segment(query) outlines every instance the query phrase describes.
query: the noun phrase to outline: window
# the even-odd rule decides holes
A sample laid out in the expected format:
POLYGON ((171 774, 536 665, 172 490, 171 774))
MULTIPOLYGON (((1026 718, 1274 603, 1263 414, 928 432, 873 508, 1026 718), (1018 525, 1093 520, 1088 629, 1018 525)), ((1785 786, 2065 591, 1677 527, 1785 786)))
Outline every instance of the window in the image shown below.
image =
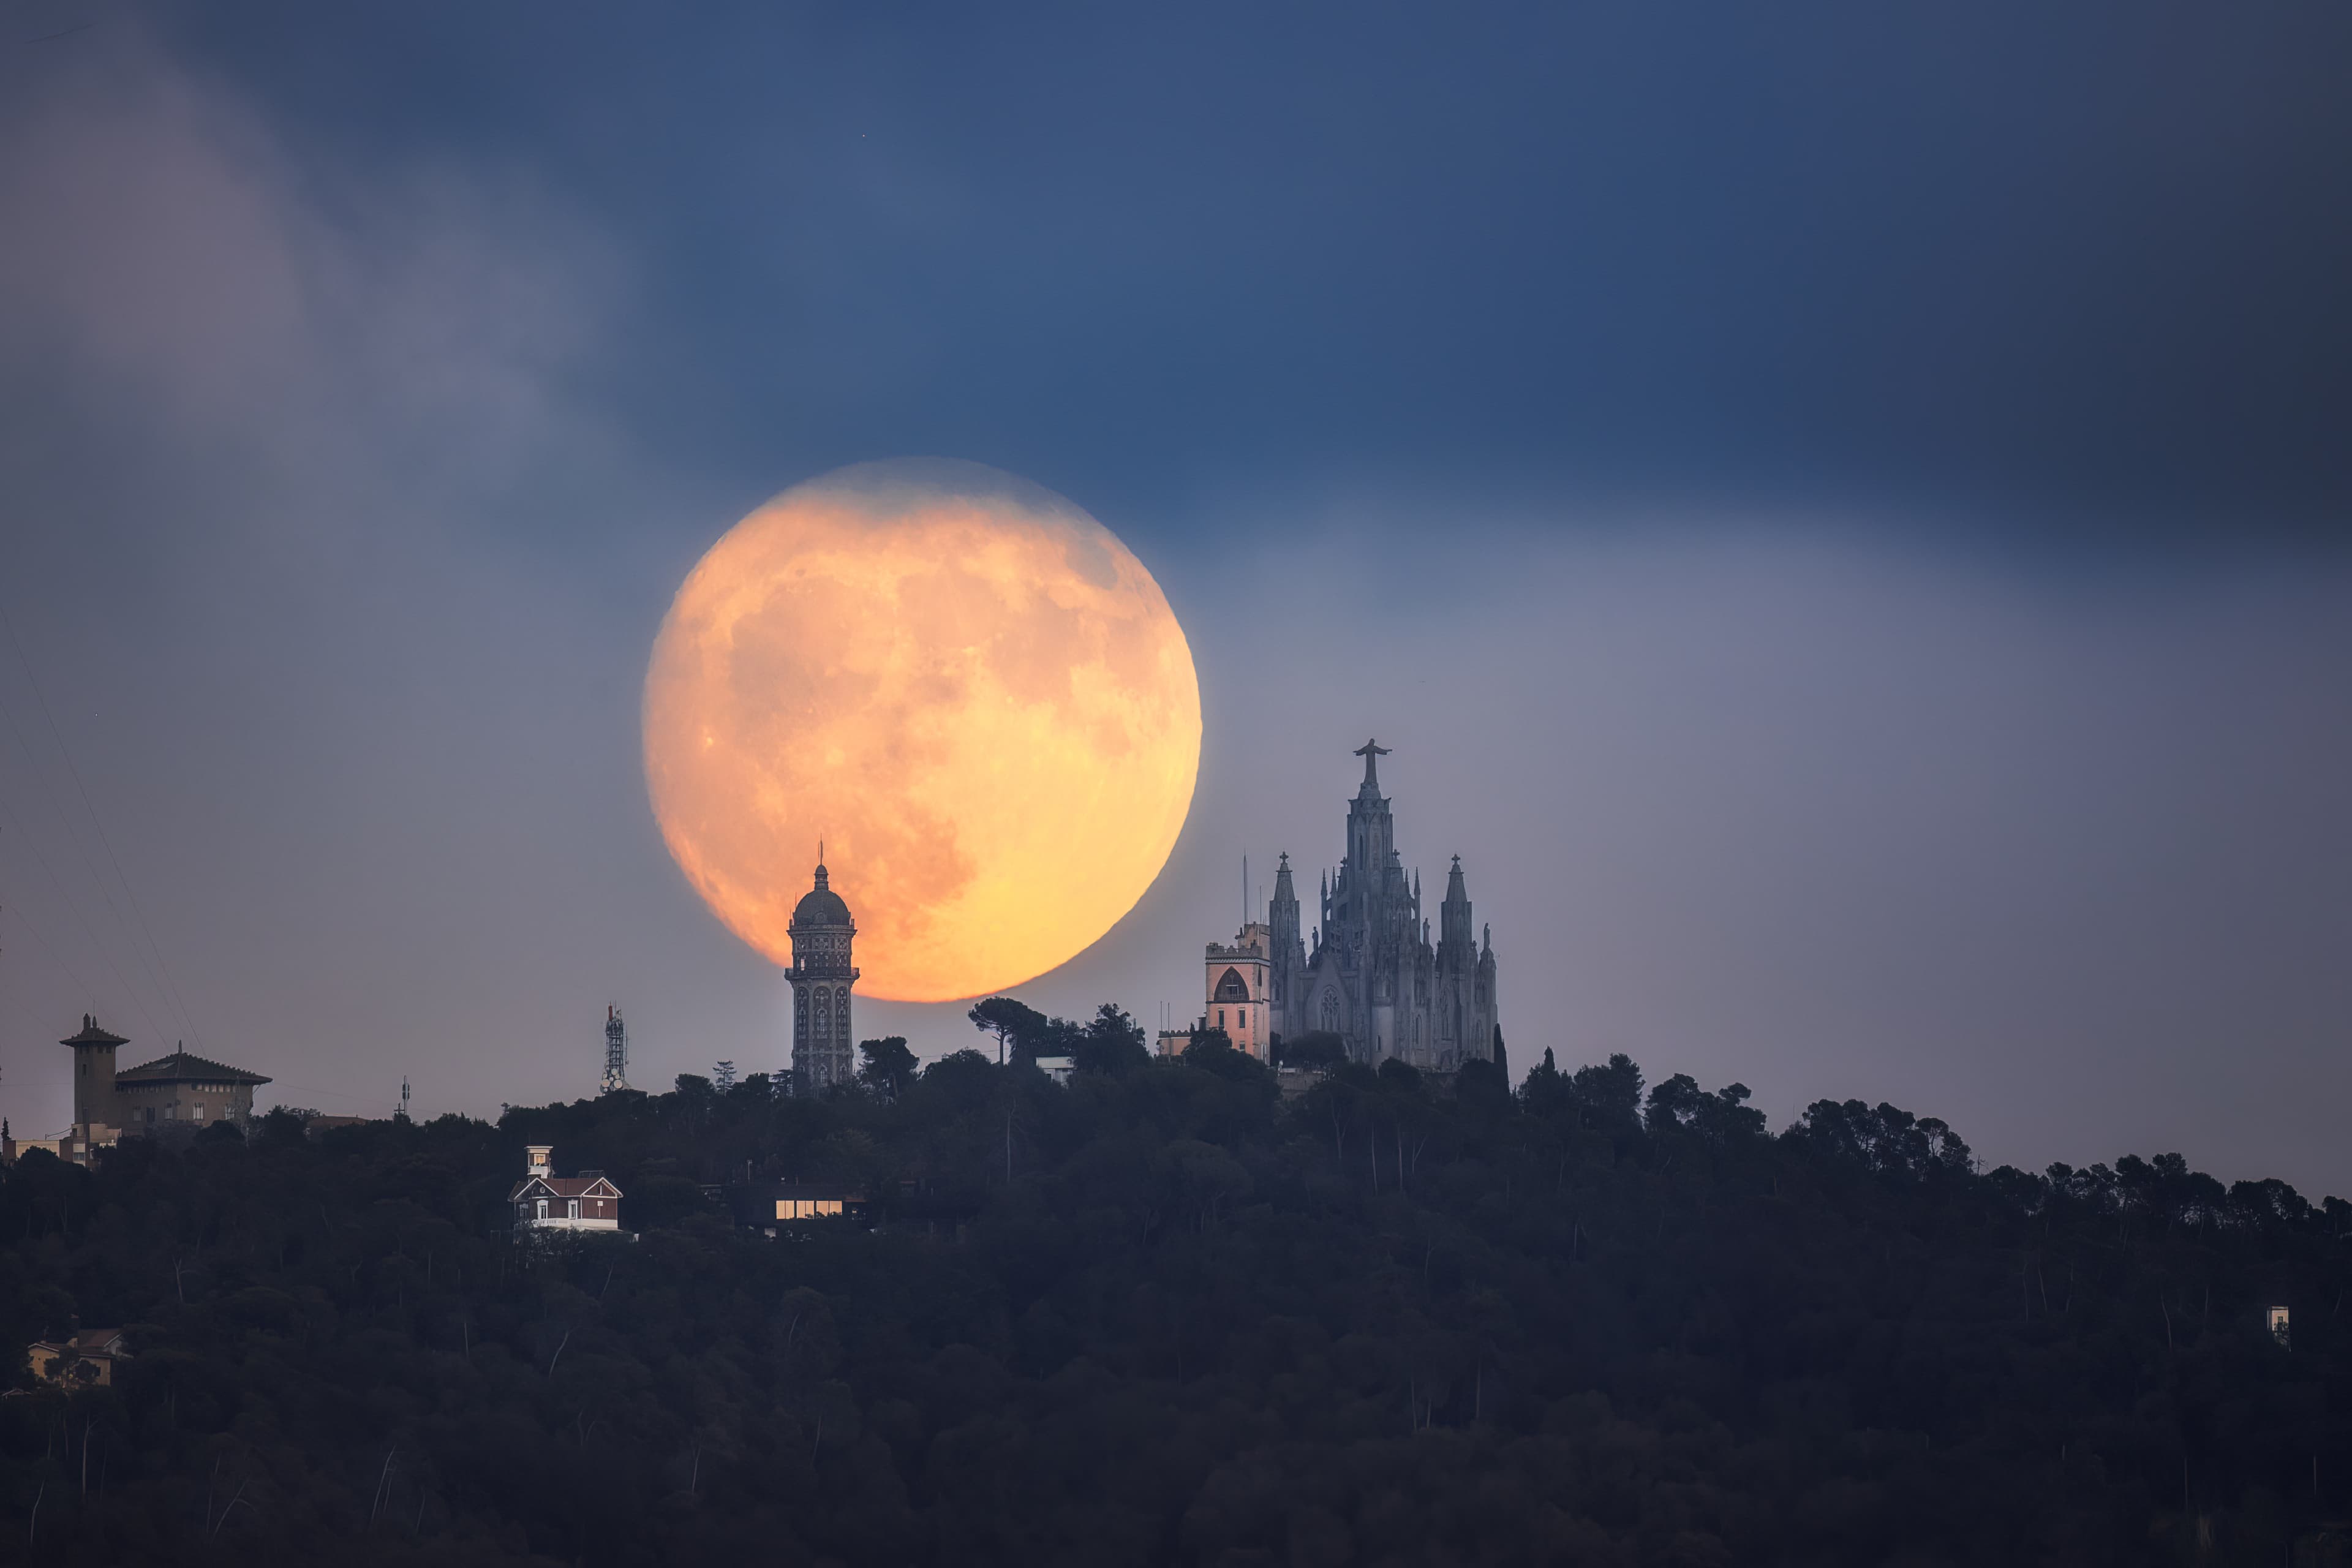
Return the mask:
POLYGON ((576 1199, 567 1201, 567 1218, 577 1221, 581 1216, 581 1207, 580 1201, 576 1199))
POLYGON ((787 1220, 841 1215, 844 1212, 844 1202, 839 1199, 778 1199, 775 1204, 776 1217, 781 1220, 787 1220))
POLYGON ((536 1199, 536 1219, 543 1221, 549 1217, 549 1204, 546 1198, 536 1199))

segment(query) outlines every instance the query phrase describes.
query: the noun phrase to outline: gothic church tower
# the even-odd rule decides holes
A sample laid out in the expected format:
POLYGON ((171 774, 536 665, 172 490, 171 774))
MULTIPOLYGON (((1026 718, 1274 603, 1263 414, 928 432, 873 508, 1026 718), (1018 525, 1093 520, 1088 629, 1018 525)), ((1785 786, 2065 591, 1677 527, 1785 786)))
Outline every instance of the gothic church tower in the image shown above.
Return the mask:
POLYGON ((1348 808, 1344 858, 1320 890, 1320 917, 1311 950, 1301 936, 1299 905, 1284 856, 1268 910, 1271 1028, 1285 1038, 1323 1030, 1341 1037, 1351 1058, 1371 1064, 1394 1057, 1420 1068, 1449 1073, 1471 1059, 1494 1059, 1497 1016, 1495 958, 1489 938, 1474 942, 1472 910, 1459 858, 1454 859, 1439 916, 1438 941, 1431 943, 1417 875, 1408 877, 1395 845, 1393 816, 1380 788, 1376 760, 1388 750, 1370 742, 1355 753, 1364 759, 1364 779, 1348 808))

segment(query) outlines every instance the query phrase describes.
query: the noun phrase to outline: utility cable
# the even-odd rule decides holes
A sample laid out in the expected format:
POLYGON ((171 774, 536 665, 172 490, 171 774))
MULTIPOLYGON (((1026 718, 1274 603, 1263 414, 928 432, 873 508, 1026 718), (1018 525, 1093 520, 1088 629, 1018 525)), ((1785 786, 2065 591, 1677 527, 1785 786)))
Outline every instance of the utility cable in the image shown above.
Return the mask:
POLYGON ((55 871, 35 838, 27 831, 5 795, 0 795, 0 814, 15 827, 66 906, 91 941, 100 959, 159 1042, 168 1036, 147 1009, 137 987, 131 984, 88 919, 55 871))
MULTIPOLYGON (((134 954, 162 994, 168 1008, 175 1013, 187 1038, 194 1039, 201 1052, 205 1047, 202 1037, 171 975, 159 944, 154 941, 135 892, 109 838, 39 683, 36 672, 6 612, 4 601, 0 601, 0 630, 5 631, 59 752, 64 759, 85 812, 121 885, 148 952, 141 952, 134 942, 134 954)), ((99 882, 110 912, 121 924, 122 918, 113 900, 110 889, 97 871, 68 817, 68 828, 92 878, 99 882)), ((17 730, 12 715, 7 719, 13 732, 17 730)), ((20 731, 16 731, 19 745, 26 745, 20 731)))
POLYGON ((18 906, 0 905, 0 916, 14 915, 18 925, 35 939, 48 955, 54 964, 72 981, 78 992, 86 996, 96 997, 96 989, 89 985, 78 968, 68 961, 60 952, 18 906))

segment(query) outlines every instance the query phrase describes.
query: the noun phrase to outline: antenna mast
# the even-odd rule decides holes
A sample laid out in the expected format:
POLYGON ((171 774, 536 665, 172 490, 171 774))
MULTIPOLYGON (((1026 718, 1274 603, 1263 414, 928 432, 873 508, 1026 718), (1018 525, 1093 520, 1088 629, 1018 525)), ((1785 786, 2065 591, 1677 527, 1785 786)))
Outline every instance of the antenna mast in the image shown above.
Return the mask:
POLYGON ((607 1093, 628 1089, 625 1075, 627 1054, 627 1037, 625 1024, 616 1006, 608 1006, 608 1017, 604 1027, 605 1046, 605 1062, 601 1092, 607 1093))

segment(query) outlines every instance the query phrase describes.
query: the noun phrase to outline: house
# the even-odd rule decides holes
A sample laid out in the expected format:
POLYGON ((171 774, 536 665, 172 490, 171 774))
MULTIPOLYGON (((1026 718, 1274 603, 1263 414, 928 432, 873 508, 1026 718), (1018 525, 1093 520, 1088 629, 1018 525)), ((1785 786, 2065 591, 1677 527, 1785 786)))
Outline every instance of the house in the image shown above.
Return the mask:
POLYGON ((867 1223, 869 1207, 866 1195, 839 1184, 810 1183, 788 1180, 765 1180, 727 1184, 722 1194, 737 1228, 772 1237, 813 1225, 847 1222, 862 1226, 867 1223))
POLYGON ((87 1164, 90 1148, 110 1146, 124 1135, 184 1136, 225 1121, 244 1130, 252 1121, 253 1089, 272 1081, 268 1077, 177 1049, 167 1055, 131 1068, 117 1068, 116 1052, 130 1041, 103 1028, 92 1015, 85 1014, 81 1030, 59 1042, 74 1053, 74 1125, 56 1141, 74 1146, 72 1153, 59 1148, 60 1157, 87 1164))
POLYGON ((557 1178, 551 1173, 551 1146, 535 1145, 527 1148, 526 1173, 508 1195, 518 1232, 617 1232, 621 1191, 600 1172, 583 1172, 572 1178, 557 1178))
POLYGON ((45 1151, 61 1161, 86 1166, 90 1163, 91 1140, 68 1131, 48 1138, 17 1138, 11 1135, 0 1136, 0 1164, 13 1165, 25 1153, 37 1149, 45 1151))
POLYGON ((120 1329, 82 1330, 60 1341, 37 1341, 28 1347, 28 1359, 35 1376, 47 1382, 82 1386, 110 1386, 117 1364, 132 1359, 120 1329))
POLYGON ((1040 1054, 1033 1058, 1034 1066, 1057 1084, 1066 1086, 1074 1072, 1074 1060, 1069 1055, 1056 1054, 1040 1054))

